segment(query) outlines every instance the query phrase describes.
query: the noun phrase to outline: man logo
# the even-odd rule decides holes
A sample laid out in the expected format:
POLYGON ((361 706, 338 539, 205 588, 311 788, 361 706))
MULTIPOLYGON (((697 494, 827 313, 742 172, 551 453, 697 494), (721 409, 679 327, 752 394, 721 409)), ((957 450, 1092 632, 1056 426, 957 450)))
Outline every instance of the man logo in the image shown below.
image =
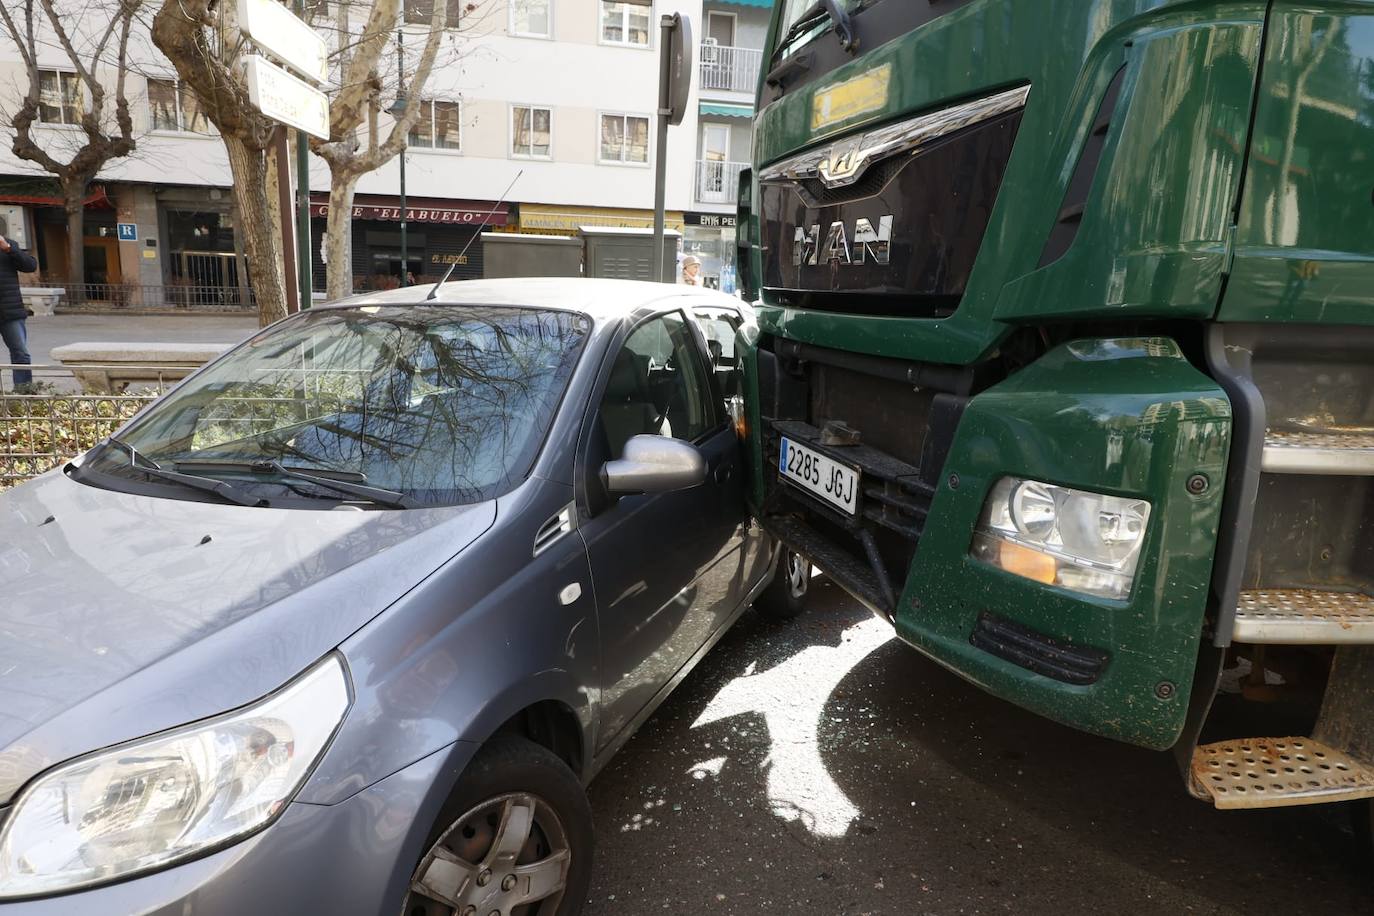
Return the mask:
POLYGON ((819 224, 812 224, 807 230, 800 226, 794 229, 793 266, 817 266, 823 256, 826 263, 851 264, 865 264, 869 258, 877 265, 889 265, 893 215, 880 216, 876 232, 869 218, 860 218, 855 221, 852 249, 842 221, 831 222, 823 247, 820 243, 819 224))
POLYGON ((867 154, 860 149, 860 140, 854 140, 846 143, 836 144, 825 159, 821 161, 817 167, 818 174, 822 182, 829 188, 850 183, 857 179, 859 171, 867 162, 867 154))

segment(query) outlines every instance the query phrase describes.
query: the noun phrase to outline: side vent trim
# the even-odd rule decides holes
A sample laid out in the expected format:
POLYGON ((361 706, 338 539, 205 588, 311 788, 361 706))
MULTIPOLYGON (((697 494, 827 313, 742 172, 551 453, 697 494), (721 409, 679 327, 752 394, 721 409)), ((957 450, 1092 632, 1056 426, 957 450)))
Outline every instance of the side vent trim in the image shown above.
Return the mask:
POLYGON ((1037 266, 1044 267, 1056 261, 1068 251, 1077 235, 1112 123, 1126 71, 1124 63, 1113 77, 1099 104, 1098 110, 1061 204, 1056 221, 1046 241, 1037 266))
POLYGON ((543 524, 535 536, 532 555, 537 556, 564 536, 572 532, 575 527, 575 509, 572 503, 563 508, 543 524))

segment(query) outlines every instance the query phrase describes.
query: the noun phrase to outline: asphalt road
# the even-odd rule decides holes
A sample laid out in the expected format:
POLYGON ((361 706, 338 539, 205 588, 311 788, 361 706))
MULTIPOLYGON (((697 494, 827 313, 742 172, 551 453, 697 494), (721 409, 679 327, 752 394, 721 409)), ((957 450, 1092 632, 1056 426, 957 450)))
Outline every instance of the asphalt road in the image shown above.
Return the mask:
POLYGON ((179 316, 93 315, 34 316, 26 321, 30 351, 35 363, 51 363, 50 354, 53 347, 78 342, 164 342, 187 343, 232 343, 242 339, 258 328, 256 315, 193 315, 179 316))
POLYGON ((745 914, 1078 913, 1374 913, 1374 879, 1355 858, 1344 811, 1323 807, 1223 813, 1187 797, 1171 758, 1056 726, 984 694, 892 638, 890 628, 853 604, 839 589, 817 580, 811 609, 795 623, 774 626, 748 613, 590 787, 600 847, 586 916, 653 914, 745 914))

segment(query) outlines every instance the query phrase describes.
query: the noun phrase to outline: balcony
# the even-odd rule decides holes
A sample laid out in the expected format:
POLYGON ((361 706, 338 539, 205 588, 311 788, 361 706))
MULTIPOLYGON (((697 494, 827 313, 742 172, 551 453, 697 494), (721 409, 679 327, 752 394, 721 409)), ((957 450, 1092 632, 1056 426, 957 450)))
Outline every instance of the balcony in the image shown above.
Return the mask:
POLYGON ((747 93, 752 96, 755 92, 762 60, 762 51, 758 49, 722 46, 704 42, 700 48, 700 89, 704 91, 723 91, 747 93))
POLYGON ((739 175, 741 171, 749 167, 749 163, 718 160, 697 160, 695 197, 698 202, 705 203, 735 205, 737 196, 739 175))

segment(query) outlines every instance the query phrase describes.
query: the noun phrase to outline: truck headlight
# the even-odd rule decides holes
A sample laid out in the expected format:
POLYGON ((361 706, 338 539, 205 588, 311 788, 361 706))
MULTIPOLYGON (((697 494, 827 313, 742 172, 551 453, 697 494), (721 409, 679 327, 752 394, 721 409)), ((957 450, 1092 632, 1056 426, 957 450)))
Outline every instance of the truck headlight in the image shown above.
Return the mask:
POLYGON ((0 899, 64 891, 112 881, 157 868, 241 838, 273 820, 296 792, 343 718, 350 702, 346 676, 338 657, 330 656, 277 693, 238 711, 111 748, 62 765, 39 777, 20 794, 0 834, 0 899))
POLYGON ((985 504, 970 550, 975 558, 1024 577, 1105 598, 1125 599, 1131 590, 1151 508, 1149 501, 1105 495, 1020 478, 1004 477, 994 485, 985 504))

